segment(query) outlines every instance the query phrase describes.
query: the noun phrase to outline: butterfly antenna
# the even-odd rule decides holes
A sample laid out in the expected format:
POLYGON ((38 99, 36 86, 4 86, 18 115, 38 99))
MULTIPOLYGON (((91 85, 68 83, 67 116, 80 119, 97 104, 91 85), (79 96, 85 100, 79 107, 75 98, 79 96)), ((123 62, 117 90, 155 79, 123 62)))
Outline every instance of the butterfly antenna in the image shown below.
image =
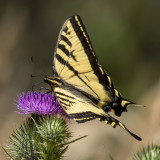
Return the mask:
POLYGON ((38 75, 35 75, 31 74, 30 76, 31 78, 40 77, 44 77, 46 76, 42 74, 38 75))

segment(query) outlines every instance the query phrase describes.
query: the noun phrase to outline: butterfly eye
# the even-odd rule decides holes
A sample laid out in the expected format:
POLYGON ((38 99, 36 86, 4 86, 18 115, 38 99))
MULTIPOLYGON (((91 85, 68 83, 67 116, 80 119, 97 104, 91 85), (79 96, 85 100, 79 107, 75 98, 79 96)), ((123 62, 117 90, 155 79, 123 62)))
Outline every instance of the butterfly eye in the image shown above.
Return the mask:
POLYGON ((111 106, 111 108, 115 109, 120 105, 116 102, 113 102, 111 106))
POLYGON ((111 107, 109 106, 104 106, 103 109, 105 112, 109 112, 111 109, 111 107))

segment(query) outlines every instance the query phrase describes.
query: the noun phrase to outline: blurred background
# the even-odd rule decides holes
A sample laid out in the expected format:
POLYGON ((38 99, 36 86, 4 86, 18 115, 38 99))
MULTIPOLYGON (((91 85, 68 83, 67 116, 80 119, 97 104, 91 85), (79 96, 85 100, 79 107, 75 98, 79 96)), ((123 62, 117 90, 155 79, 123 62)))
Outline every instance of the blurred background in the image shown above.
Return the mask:
MULTIPOLYGON (((37 75, 41 74, 51 76, 52 74, 52 62, 54 49, 60 29, 66 19, 71 16, 76 14, 80 15, 85 25, 91 40, 92 44, 100 63, 106 70, 112 78, 116 87, 124 97, 147 107, 143 108, 136 107, 128 109, 129 113, 124 113, 119 119, 132 131, 142 137, 143 141, 139 142, 132 138, 129 134, 119 127, 114 129, 110 126, 96 120, 83 124, 77 124, 71 120, 70 128, 73 133, 74 137, 88 135, 88 137, 72 144, 66 154, 66 159, 85 160, 108 160, 110 154, 116 160, 127 160, 137 151, 147 144, 159 144, 160 140, 160 53, 160 0, 138 0, 130 1, 124 0, 118 1, 102 0, 98 1, 92 0, 65 1, 53 0, 44 1, 40 0, 27 0, 17 1, 10 0, 6 1, 0 1, 0 99, 0 145, 6 146, 9 136, 15 128, 26 118, 15 113, 16 107, 14 104, 18 94, 31 90, 33 85, 43 81, 43 77, 34 78, 30 78, 30 74, 37 75), (30 60, 33 56, 33 62, 30 60)), ((0 159, 7 159, 4 152, 0 148, 0 159)), ((35 86, 35 90, 38 90, 43 84, 35 86)))

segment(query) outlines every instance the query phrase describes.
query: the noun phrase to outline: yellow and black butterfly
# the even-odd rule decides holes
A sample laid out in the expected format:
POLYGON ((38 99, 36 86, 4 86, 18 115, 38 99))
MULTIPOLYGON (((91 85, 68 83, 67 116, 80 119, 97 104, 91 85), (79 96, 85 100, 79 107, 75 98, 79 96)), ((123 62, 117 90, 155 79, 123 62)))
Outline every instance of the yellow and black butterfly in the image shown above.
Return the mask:
POLYGON ((66 20, 60 32, 54 54, 53 67, 53 77, 45 77, 44 80, 47 84, 48 83, 59 102, 63 108, 66 112, 71 117, 78 122, 84 122, 96 119, 103 121, 109 124, 113 127, 120 126, 128 132, 135 138, 138 140, 141 140, 141 138, 131 132, 119 121, 111 116, 108 112, 112 111, 117 116, 121 116, 122 112, 127 111, 127 106, 135 103, 123 98, 117 90, 116 90, 110 77, 102 67, 98 64, 98 60, 93 49, 88 35, 80 17, 81 16, 75 15, 66 20))

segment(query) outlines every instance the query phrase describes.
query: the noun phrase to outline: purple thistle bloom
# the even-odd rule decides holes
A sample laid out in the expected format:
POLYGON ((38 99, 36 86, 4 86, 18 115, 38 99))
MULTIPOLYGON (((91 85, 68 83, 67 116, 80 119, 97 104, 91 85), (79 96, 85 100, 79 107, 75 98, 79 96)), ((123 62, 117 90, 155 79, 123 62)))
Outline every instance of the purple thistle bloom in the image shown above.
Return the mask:
POLYGON ((30 114, 47 115, 54 115, 59 114, 63 116, 68 117, 68 116, 64 110, 62 108, 54 96, 49 94, 46 94, 38 92, 27 92, 27 94, 23 93, 22 94, 18 96, 17 104, 16 104, 18 109, 22 111, 17 113, 22 114, 30 114))

